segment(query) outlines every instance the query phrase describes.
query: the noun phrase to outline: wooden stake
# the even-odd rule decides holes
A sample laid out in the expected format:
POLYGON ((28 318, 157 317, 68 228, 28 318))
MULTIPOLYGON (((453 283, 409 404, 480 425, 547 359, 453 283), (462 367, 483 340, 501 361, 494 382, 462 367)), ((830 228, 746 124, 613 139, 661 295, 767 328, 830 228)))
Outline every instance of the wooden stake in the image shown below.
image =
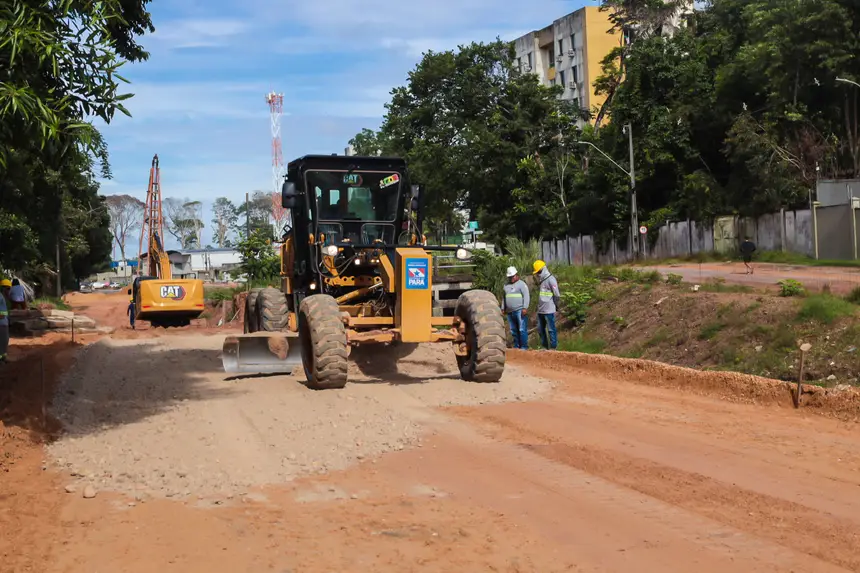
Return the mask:
POLYGON ((44 356, 40 360, 40 367, 41 389, 41 403, 42 425, 43 429, 47 428, 46 419, 46 392, 45 375, 44 356))
POLYGON ((799 408, 801 403, 802 383, 804 374, 805 360, 806 353, 811 349, 811 344, 807 343, 800 344, 800 350, 801 354, 798 380, 796 389, 795 402, 795 407, 799 408))

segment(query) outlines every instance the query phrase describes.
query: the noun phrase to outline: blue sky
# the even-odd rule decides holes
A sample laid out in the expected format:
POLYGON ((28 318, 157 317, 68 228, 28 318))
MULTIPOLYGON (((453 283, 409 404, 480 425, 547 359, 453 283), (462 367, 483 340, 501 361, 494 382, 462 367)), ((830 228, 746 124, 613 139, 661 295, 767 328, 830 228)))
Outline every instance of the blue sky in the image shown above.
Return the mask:
POLYGON ((125 66, 122 74, 132 82, 125 89, 136 95, 126 103, 133 117, 118 116, 109 126, 100 125, 109 145, 114 179, 102 182, 102 194, 131 194, 144 200, 152 155, 159 154, 163 196, 204 201, 204 244, 212 241, 210 203, 221 195, 240 202, 246 192, 272 189, 270 120, 265 94, 273 90, 284 94, 282 133, 284 162, 308 153, 342 153, 349 139, 364 127, 376 129, 382 121, 391 88, 402 84, 425 50, 448 50, 466 42, 516 38, 584 5, 599 5, 599 1, 573 0, 411 0, 243 0, 154 0, 150 6, 156 31, 141 40, 151 55, 148 62, 125 66))

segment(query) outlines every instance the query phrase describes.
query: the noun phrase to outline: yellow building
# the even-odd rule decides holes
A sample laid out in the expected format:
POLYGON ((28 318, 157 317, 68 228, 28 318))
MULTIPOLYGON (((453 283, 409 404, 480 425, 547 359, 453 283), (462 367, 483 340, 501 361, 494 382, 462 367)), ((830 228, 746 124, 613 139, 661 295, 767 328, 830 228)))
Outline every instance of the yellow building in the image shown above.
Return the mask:
POLYGON ((606 96, 594 93, 594 82, 601 74, 601 62, 612 49, 621 45, 622 35, 611 31, 612 25, 609 19, 610 12, 600 11, 599 7, 588 6, 562 17, 543 29, 531 32, 514 41, 517 64, 522 72, 537 74, 544 85, 560 85, 564 88, 563 99, 575 101, 582 109, 590 110, 595 117, 606 96))

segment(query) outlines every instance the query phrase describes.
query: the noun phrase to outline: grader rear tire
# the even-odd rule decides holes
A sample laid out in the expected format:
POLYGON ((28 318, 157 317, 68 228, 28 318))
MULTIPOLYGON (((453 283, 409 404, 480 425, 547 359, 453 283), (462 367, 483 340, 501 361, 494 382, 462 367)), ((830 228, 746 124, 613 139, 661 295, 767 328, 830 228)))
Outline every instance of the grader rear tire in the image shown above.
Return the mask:
POLYGON ((259 294, 264 289, 256 288, 250 290, 245 301, 244 326, 244 333, 253 333, 259 331, 256 313, 256 300, 259 294))
POLYGON ((499 382, 504 371, 506 356, 506 333, 502 314, 495 296, 491 292, 480 290, 473 290, 464 293, 459 297, 455 313, 465 324, 466 330, 465 334, 468 351, 467 356, 456 356, 462 380, 473 382, 492 383, 499 382))
POLYGON ((304 298, 299 307, 298 323, 302 346, 302 361, 309 388, 318 390, 343 388, 347 382, 348 359, 346 330, 341 318, 341 312, 335 299, 328 295, 318 294, 304 298))
POLYGON ((275 332, 279 332, 286 329, 288 317, 288 311, 287 302, 284 294, 279 290, 275 288, 265 288, 260 291, 256 298, 254 315, 257 319, 257 323, 258 331, 275 332))

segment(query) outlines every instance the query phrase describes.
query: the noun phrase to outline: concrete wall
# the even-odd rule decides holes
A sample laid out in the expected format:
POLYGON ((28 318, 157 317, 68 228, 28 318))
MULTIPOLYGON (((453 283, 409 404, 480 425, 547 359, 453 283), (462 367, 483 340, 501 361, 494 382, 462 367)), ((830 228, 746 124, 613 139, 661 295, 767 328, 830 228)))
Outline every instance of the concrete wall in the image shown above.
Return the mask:
MULTIPOLYGON (((779 250, 799 253, 810 256, 814 256, 814 243, 812 217, 809 210, 782 211, 757 218, 720 217, 713 223, 700 223, 692 220, 672 222, 650 231, 643 242, 644 257, 658 259, 685 257, 700 253, 721 252, 729 254, 736 251, 744 237, 750 236, 760 250, 767 251, 779 250)), ((599 249, 592 236, 577 236, 559 240, 549 240, 542 243, 543 260, 579 265, 588 264, 622 264, 634 260, 634 253, 629 249, 630 240, 623 241, 613 237, 603 249, 599 249)), ((827 243, 830 254, 839 236, 848 245, 831 256, 820 254, 820 258, 832 258, 837 259, 852 258, 851 228, 845 221, 836 222, 834 211, 819 210, 819 225, 842 229, 848 228, 847 242, 843 230, 819 237, 819 243, 827 243), (825 213, 823 222, 820 216, 825 213)), ((850 222, 849 216, 843 213, 842 218, 850 222)), ((858 228, 860 228, 860 213, 858 213, 858 228)), ((846 206, 841 208, 844 213, 848 213, 846 206)))
POLYGON ((850 201, 849 197, 860 197, 860 179, 841 179, 839 180, 821 180, 817 182, 816 189, 816 201, 823 207, 848 204, 850 201))
POLYGON ((596 112, 605 101, 606 96, 594 94, 593 82, 601 75, 601 62, 611 50, 619 46, 621 42, 621 35, 607 32, 614 26, 609 19, 610 13, 601 11, 598 6, 589 6, 582 9, 585 13, 585 25, 586 45, 583 53, 584 67, 582 80, 586 85, 584 92, 585 96, 583 107, 596 112))
POLYGON ((848 205, 835 205, 827 207, 819 207, 816 211, 819 234, 819 259, 845 260, 854 258, 852 208, 848 205))

